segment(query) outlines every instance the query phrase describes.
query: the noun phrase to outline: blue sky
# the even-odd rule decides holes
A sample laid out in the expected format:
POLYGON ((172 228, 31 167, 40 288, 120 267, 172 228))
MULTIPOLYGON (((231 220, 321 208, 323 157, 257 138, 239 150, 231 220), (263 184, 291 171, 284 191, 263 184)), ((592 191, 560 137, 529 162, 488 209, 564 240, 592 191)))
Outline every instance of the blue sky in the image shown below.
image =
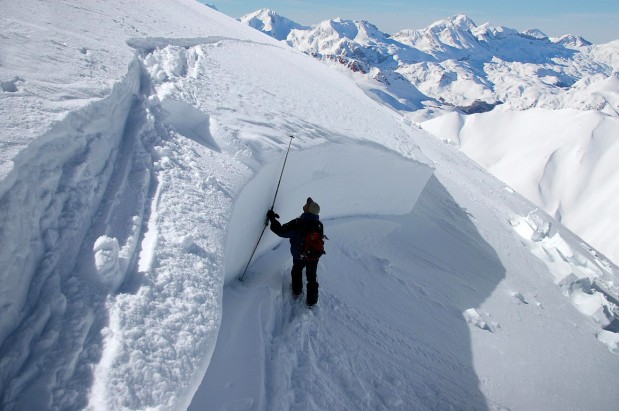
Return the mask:
POLYGON ((202 2, 213 4, 222 12, 236 18, 262 8, 268 8, 301 24, 312 25, 329 18, 362 19, 371 22, 384 32, 392 33, 405 28, 417 29, 425 27, 437 20, 457 14, 464 13, 474 20, 478 25, 488 22, 496 26, 504 26, 523 31, 530 28, 538 28, 550 36, 569 34, 580 35, 595 43, 602 43, 619 39, 619 0, 474 0, 462 1, 450 0, 435 2, 424 0, 294 0, 287 1, 279 0, 250 1, 244 0, 206 0, 202 2))

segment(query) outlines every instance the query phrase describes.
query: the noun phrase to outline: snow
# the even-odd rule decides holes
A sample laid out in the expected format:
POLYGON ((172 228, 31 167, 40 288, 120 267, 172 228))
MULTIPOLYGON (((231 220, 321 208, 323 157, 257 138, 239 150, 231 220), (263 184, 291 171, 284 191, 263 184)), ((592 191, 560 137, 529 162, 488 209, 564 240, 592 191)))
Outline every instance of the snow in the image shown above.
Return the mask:
POLYGON ((258 30, 263 31, 278 40, 285 40, 289 33, 295 29, 304 29, 307 28, 286 18, 280 16, 268 9, 262 9, 244 16, 239 20, 245 24, 258 30))
MULTIPOLYGON (((497 180, 456 148, 419 129, 398 112, 374 99, 347 76, 194 0, 25 2, 3 4, 1 46, 0 143, 0 279, 0 403, 2 409, 456 409, 614 409, 619 397, 617 343, 617 266, 558 222, 497 180), (290 297, 288 272, 292 261, 286 243, 267 231, 242 283, 236 280, 264 224, 291 135, 295 135, 275 206, 283 221, 297 216, 307 195, 320 203, 327 236, 327 253, 319 263, 320 301, 312 311, 290 297)), ((380 35, 368 25, 367 40, 380 35)))
POLYGON ((615 194, 618 190, 615 161, 619 147, 619 119, 592 111, 558 110, 545 110, 538 109, 519 112, 497 110, 468 116, 453 113, 423 123, 422 127, 439 137, 454 143, 466 154, 507 184, 552 215, 613 261, 619 261, 619 244, 614 233, 618 228, 614 212, 619 205, 615 194))
MULTIPOLYGON (((291 217, 298 213, 309 195, 322 206, 321 219, 328 220, 359 215, 391 215, 406 214, 411 211, 433 171, 428 165, 407 159, 396 153, 357 143, 353 144, 325 144, 300 152, 292 151, 286 164, 285 175, 281 182, 280 191, 287 196, 276 199, 278 214, 291 217)), ((240 277, 253 249, 246 239, 257 239, 264 225, 264 215, 256 216, 256 209, 269 210, 273 199, 263 193, 275 193, 279 174, 283 165, 277 161, 263 167, 243 189, 237 200, 231 217, 226 246, 229 256, 226 261, 227 280, 231 281, 240 277), (256 199, 262 199, 259 206, 256 199), (238 258, 245 255, 245 259, 238 258)), ((257 251, 258 255, 277 245, 280 241, 276 236, 262 241, 257 251)))
MULTIPOLYGON (((436 22, 425 28, 416 30, 408 29, 389 35, 366 21, 336 19, 326 20, 311 27, 290 29, 290 22, 267 30, 257 23, 251 25, 272 36, 273 30, 278 31, 277 38, 309 55, 346 66, 351 70, 369 75, 378 83, 374 88, 381 86, 390 90, 389 94, 405 104, 389 104, 396 110, 411 111, 407 116, 415 121, 426 120, 456 109, 469 113, 488 111, 500 104, 511 110, 523 110, 536 107, 554 109, 562 108, 589 109, 616 114, 616 103, 581 86, 580 81, 590 84, 608 78, 617 67, 617 48, 613 42, 603 45, 592 45, 580 37, 571 35, 550 39, 538 29, 530 29, 523 32, 487 23, 478 26, 465 15, 456 15, 436 22), (405 81, 408 85, 394 87, 393 76, 405 81), (416 89, 418 95, 412 98, 410 88, 416 89), (411 104, 416 110, 406 110, 411 104), (382 73, 376 76, 375 70, 382 73)), ((256 19, 271 27, 274 18, 285 19, 274 12, 262 10, 242 18, 243 23, 256 19)))
POLYGON ((370 97, 398 111, 413 122, 439 116, 436 120, 423 122, 423 128, 460 146, 460 129, 467 141, 460 147, 470 156, 615 260, 617 252, 613 231, 606 228, 612 219, 614 185, 612 175, 615 169, 606 159, 612 158, 612 144, 616 140, 615 123, 619 101, 616 42, 594 46, 577 36, 569 35, 550 40, 541 30, 533 29, 522 32, 486 23, 478 26, 464 14, 438 21, 421 30, 404 30, 389 37, 367 22, 337 19, 324 21, 312 27, 289 32, 287 43, 346 72, 370 97), (495 113, 470 116, 456 113, 478 113, 491 110, 496 107, 495 113), (367 27, 373 27, 373 36, 359 36, 367 27), (511 119, 513 111, 524 111, 511 119), (570 140, 570 149, 561 145, 570 140), (515 164, 526 163, 524 169, 515 164))
POLYGON ((122 272, 119 265, 119 245, 117 239, 106 236, 100 236, 95 242, 93 249, 95 261, 95 268, 103 283, 108 285, 113 288, 117 288, 124 279, 123 277, 119 275, 122 272))

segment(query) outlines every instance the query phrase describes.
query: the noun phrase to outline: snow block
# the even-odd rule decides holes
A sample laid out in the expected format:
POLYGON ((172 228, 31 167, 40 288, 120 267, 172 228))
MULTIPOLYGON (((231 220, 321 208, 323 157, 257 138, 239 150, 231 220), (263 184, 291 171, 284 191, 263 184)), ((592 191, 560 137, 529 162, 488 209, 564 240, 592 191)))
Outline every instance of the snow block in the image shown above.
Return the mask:
POLYGON ((483 320, 481 316, 474 308, 470 308, 463 312, 463 316, 467 322, 467 323, 471 324, 480 329, 488 331, 492 331, 491 330, 487 323, 483 320))
POLYGON ((603 330, 598 333, 597 337, 599 341, 606 345, 610 351, 616 354, 619 354, 619 334, 604 330, 603 330))
POLYGON ((117 239, 109 237, 104 235, 98 238, 95 242, 93 249, 96 270, 100 281, 114 289, 118 287, 122 281, 124 277, 120 266, 119 257, 120 248, 117 239))
MULTIPOLYGON (((364 215, 399 215, 409 213, 415 205, 421 192, 434 172, 431 166, 404 157, 381 146, 326 144, 306 150, 290 152, 274 209, 280 216, 283 223, 299 216, 308 196, 321 205, 321 219, 325 224, 325 232, 328 236, 328 219, 364 215)), ((225 252, 226 282, 241 275, 264 225, 266 212, 271 206, 276 189, 283 162, 283 155, 280 160, 264 166, 245 187, 237 199, 231 218, 225 252)), ((275 246, 281 239, 268 231, 264 236, 255 256, 275 246)))

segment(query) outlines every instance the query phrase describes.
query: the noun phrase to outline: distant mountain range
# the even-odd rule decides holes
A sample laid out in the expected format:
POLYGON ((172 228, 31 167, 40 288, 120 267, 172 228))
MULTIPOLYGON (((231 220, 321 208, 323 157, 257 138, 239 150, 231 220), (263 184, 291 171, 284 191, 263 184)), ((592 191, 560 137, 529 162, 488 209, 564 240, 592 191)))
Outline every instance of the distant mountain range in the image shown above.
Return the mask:
POLYGON ((423 29, 401 31, 392 35, 382 32, 374 25, 366 21, 330 19, 310 27, 301 25, 266 8, 241 17, 240 21, 319 59, 340 64, 354 72, 365 74, 381 84, 366 85, 365 89, 415 121, 430 119, 447 111, 458 111, 469 114, 489 111, 499 104, 510 110, 521 110, 535 107, 553 109, 565 108, 590 109, 617 116, 617 95, 600 90, 599 84, 610 76, 619 62, 619 41, 596 46, 579 36, 570 35, 554 38, 549 37, 539 30, 519 31, 486 23, 478 26, 466 15, 459 15, 438 21, 423 29))

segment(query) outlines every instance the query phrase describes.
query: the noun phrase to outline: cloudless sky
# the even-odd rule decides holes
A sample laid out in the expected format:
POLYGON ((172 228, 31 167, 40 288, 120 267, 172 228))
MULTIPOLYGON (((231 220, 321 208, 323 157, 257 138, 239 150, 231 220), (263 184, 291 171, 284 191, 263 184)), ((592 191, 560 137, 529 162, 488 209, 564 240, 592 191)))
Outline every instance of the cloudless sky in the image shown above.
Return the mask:
POLYGON ((238 0, 202 0, 202 2, 213 4, 222 12, 230 16, 237 18, 262 8, 268 8, 300 24, 311 25, 330 18, 340 17, 345 19, 364 20, 374 24, 383 32, 394 33, 404 28, 415 29, 423 28, 438 20, 461 13, 466 14, 478 25, 488 22, 495 26, 504 26, 521 31, 535 27, 550 36, 559 36, 565 34, 579 35, 594 43, 599 44, 619 39, 619 0, 446 0, 433 2, 426 0, 291 0, 268 0, 260 1, 238 0))

